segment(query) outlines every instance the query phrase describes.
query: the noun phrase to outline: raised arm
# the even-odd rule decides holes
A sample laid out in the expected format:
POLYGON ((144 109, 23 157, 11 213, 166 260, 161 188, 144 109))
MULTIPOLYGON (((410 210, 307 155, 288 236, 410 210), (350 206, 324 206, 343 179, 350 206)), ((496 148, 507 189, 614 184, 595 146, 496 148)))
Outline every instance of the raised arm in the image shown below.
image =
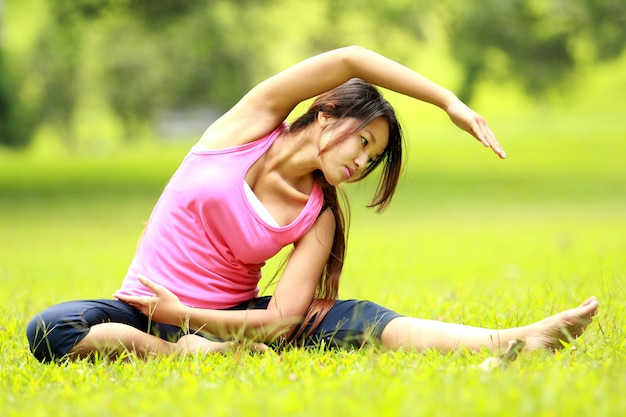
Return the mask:
POLYGON ((331 211, 325 211, 317 220, 314 226, 298 241, 272 296, 268 308, 264 310, 217 310, 192 308, 182 304, 175 295, 164 287, 153 282, 144 277, 139 277, 140 281, 154 293, 155 297, 139 296, 131 296, 116 294, 116 297, 134 306, 156 321, 179 326, 184 326, 224 338, 242 337, 259 341, 268 342, 280 336, 287 336, 295 330, 305 314, 313 299, 314 292, 331 249, 335 227, 335 221, 331 211))
POLYGON ((231 146, 248 142, 266 134, 282 122, 299 103, 336 87, 352 78, 359 78, 376 85, 437 106, 445 110, 456 125, 471 134, 485 145, 490 147, 501 157, 505 156, 504 151, 482 117, 465 105, 451 92, 405 66, 374 52, 355 46, 351 46, 330 51, 305 60, 265 80, 252 89, 227 113, 206 130, 201 141, 211 147, 231 146))

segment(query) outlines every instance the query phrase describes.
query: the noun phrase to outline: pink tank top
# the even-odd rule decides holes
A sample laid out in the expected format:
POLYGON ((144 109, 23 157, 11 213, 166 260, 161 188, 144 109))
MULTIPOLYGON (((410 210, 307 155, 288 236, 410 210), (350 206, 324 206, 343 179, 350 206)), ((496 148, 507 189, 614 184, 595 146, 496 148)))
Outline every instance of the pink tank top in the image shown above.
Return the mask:
POLYGON ((284 124, 268 135, 253 142, 223 150, 191 150, 165 188, 151 215, 138 249, 120 289, 120 293, 131 295, 153 295, 150 291, 138 282, 137 275, 141 274, 164 286, 177 295, 184 304, 197 308, 218 309, 231 307, 257 296, 262 265, 285 246, 298 240, 311 228, 320 212, 323 202, 323 192, 316 182, 304 209, 292 223, 283 227, 276 227, 266 223, 252 207, 244 192, 245 176, 250 167, 266 151, 285 128, 284 124))

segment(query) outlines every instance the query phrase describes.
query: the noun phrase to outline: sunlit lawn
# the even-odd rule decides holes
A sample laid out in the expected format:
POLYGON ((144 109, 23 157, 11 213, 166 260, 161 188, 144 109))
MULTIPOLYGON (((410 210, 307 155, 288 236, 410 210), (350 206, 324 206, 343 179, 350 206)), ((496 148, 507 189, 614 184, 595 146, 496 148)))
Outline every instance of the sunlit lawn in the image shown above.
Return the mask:
POLYGON ((496 328, 524 324, 574 305, 593 293, 602 303, 601 313, 583 339, 557 354, 536 353, 522 357, 509 368, 486 374, 473 367, 492 354, 383 352, 373 349, 332 352, 292 350, 281 354, 251 355, 239 351, 225 356, 108 363, 104 361, 41 365, 29 355, 24 334, 25 322, 40 309, 63 300, 112 296, 131 258, 137 237, 163 186, 190 144, 141 145, 105 156, 80 157, 0 154, 0 407, 3 416, 170 415, 427 415, 623 415, 626 409, 624 309, 626 257, 626 172, 623 166, 626 145, 623 125, 596 129, 588 123, 583 131, 532 121, 538 125, 495 123, 510 158, 504 162, 448 127, 416 128, 411 136, 410 163, 391 209, 380 216, 362 209, 368 186, 351 186, 353 218, 341 297, 369 298, 406 314, 496 328))

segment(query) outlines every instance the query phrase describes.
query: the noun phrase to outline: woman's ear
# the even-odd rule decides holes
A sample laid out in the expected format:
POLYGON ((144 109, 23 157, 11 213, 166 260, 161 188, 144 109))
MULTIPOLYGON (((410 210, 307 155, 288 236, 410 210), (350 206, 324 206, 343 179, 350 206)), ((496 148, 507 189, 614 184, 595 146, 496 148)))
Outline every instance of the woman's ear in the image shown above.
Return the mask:
POLYGON ((336 119, 332 116, 326 112, 320 111, 317 115, 317 119, 322 128, 324 128, 332 124, 336 119))

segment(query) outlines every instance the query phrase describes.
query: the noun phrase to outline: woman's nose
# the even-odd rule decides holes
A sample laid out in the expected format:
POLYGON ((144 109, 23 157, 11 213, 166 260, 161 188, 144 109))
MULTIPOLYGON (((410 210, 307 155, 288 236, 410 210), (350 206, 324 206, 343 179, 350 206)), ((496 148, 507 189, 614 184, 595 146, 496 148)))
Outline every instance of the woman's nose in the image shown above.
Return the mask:
POLYGON ((355 163, 358 169, 364 169, 367 164, 368 158, 370 157, 366 154, 368 153, 361 153, 357 158, 355 161, 355 163))

